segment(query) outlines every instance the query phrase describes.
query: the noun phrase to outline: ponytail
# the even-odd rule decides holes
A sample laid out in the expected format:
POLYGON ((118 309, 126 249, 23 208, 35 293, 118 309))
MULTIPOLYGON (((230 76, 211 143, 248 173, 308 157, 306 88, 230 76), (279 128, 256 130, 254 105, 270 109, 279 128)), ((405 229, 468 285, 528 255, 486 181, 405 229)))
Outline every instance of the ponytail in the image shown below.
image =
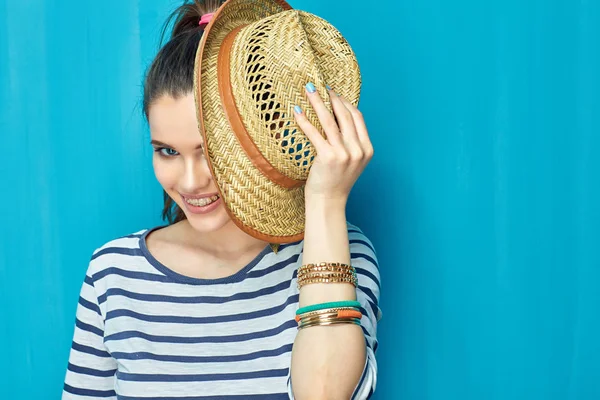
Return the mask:
POLYGON ((190 31, 201 30, 199 23, 200 20, 203 15, 215 12, 224 1, 218 0, 207 0, 203 1, 199 0, 195 0, 191 3, 183 4, 171 14, 169 21, 173 19, 175 20, 171 34, 171 38, 183 33, 190 31))
POLYGON ((215 12, 225 0, 194 0, 191 2, 187 2, 187 1, 171 13, 164 25, 161 38, 164 39, 170 27, 173 26, 168 37, 171 39, 175 38, 176 36, 190 32, 197 32, 203 30, 199 23, 199 22, 203 15, 215 12))

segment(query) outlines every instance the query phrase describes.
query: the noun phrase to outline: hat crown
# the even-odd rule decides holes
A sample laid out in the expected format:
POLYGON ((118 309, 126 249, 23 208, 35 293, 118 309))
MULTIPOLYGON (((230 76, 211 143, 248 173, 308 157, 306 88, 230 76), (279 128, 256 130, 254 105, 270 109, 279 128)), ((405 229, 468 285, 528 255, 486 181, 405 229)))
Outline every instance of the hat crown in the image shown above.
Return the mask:
POLYGON ((356 105, 360 91, 360 78, 358 66, 355 56, 347 42, 338 30, 326 21, 310 13, 291 9, 259 20, 242 28, 237 34, 233 43, 230 56, 230 77, 235 103, 247 132, 256 147, 269 164, 282 174, 296 181, 305 181, 316 154, 308 139, 296 124, 293 111, 294 105, 300 105, 310 122, 324 135, 323 129, 305 94, 304 85, 310 81, 314 84, 330 111, 330 104, 325 85, 329 85, 356 105))

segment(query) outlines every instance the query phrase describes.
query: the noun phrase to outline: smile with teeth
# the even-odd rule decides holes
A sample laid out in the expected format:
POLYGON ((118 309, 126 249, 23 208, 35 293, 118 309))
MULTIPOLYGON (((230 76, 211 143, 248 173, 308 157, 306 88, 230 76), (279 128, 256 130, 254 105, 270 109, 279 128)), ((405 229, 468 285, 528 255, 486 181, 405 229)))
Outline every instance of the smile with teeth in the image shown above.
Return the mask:
POLYGON ((194 199, 184 198, 185 201, 189 204, 198 207, 203 207, 208 205, 214 202, 219 199, 219 195, 215 195, 207 198, 194 199))

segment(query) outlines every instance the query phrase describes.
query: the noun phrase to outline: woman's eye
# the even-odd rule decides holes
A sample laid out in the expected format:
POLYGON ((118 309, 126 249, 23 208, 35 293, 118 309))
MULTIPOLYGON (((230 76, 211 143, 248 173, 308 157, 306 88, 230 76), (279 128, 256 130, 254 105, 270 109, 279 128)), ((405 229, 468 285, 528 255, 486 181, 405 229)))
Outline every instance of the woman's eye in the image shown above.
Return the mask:
POLYGON ((158 148, 154 150, 161 155, 167 157, 172 157, 178 155, 179 153, 173 149, 169 148, 158 148))

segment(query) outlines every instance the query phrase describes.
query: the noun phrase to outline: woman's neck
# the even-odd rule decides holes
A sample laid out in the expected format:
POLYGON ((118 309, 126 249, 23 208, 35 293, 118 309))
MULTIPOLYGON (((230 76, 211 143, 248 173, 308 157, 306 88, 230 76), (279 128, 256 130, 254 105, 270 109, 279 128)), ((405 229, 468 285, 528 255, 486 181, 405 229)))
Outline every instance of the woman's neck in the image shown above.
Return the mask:
POLYGON ((222 227, 215 231, 205 233, 196 231, 187 220, 183 220, 176 225, 181 225, 179 230, 180 240, 186 242, 191 246, 197 247, 220 258, 227 258, 245 254, 249 252, 260 251, 270 243, 255 238, 249 235, 236 226, 234 222, 230 221, 222 227))

